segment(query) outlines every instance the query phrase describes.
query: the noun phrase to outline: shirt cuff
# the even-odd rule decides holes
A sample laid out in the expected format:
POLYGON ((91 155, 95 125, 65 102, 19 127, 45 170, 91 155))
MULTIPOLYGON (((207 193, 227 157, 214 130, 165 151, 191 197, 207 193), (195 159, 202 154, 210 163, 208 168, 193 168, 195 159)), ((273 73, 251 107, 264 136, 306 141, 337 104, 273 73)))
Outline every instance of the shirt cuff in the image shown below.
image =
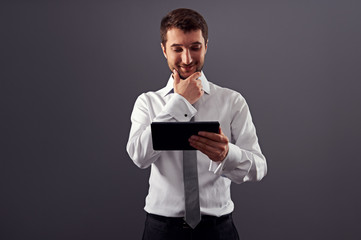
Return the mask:
POLYGON ((249 159, 244 159, 242 155, 242 153, 238 147, 230 143, 229 145, 229 149, 228 153, 226 157, 223 161, 218 163, 214 162, 210 160, 209 172, 210 171, 217 175, 223 175, 224 173, 231 172, 231 171, 237 169, 235 168, 240 168, 245 170, 247 171, 247 173, 250 168, 252 163, 249 159))
POLYGON ((166 105, 164 110, 178 121, 181 122, 185 122, 190 121, 192 117, 196 114, 197 111, 184 97, 177 93, 175 93, 171 99, 166 105))
POLYGON ((222 169, 227 157, 221 162, 215 162, 211 160, 210 161, 209 171, 210 171, 217 175, 222 175, 218 173, 222 170, 220 169, 222 169))

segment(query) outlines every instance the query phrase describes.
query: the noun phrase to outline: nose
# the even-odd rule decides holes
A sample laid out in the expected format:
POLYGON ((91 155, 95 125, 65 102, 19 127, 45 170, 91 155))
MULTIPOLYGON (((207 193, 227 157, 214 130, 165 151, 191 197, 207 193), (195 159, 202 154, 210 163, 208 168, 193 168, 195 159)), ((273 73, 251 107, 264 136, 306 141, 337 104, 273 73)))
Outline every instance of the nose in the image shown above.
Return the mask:
POLYGON ((188 49, 184 51, 183 50, 182 57, 182 62, 187 65, 191 63, 192 61, 192 57, 189 50, 188 49))

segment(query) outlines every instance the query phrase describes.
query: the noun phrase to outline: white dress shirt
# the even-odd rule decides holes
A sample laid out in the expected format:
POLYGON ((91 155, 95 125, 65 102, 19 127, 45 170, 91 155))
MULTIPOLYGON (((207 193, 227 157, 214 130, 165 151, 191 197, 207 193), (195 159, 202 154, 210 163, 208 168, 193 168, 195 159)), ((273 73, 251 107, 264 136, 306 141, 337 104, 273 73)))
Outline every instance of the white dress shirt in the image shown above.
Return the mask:
POLYGON ((143 168, 151 167, 151 172, 149 180, 149 191, 146 198, 145 211, 149 213, 170 217, 184 217, 184 211, 183 156, 183 151, 153 151, 150 123, 154 121, 162 122, 181 121, 189 121, 193 116, 195 121, 219 121, 222 130, 229 140, 229 153, 221 163, 212 162, 204 153, 197 151, 197 161, 199 180, 199 191, 201 214, 219 216, 233 212, 234 206, 230 194, 230 188, 231 182, 240 183, 247 181, 259 181, 266 175, 267 169, 266 161, 260 149, 256 132, 246 101, 240 94, 232 90, 220 87, 208 81, 203 72, 200 78, 205 93, 197 102, 192 105, 187 100, 177 93, 173 93, 173 80, 172 75, 165 87, 155 92, 142 93, 136 100, 131 117, 132 124, 127 145, 127 151, 130 157, 138 167, 143 168))

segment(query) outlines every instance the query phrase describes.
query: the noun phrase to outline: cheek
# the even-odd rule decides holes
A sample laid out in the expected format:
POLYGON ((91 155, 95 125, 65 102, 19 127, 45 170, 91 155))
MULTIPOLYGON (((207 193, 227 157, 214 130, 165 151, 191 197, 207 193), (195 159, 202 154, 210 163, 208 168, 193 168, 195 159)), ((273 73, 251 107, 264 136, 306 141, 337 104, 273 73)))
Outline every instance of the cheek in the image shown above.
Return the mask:
POLYGON ((173 64, 176 64, 180 62, 181 60, 181 58, 180 57, 176 55, 171 55, 173 56, 168 56, 168 61, 173 64))
POLYGON ((203 61, 203 57, 202 54, 197 54, 192 57, 194 61, 199 62, 203 61))

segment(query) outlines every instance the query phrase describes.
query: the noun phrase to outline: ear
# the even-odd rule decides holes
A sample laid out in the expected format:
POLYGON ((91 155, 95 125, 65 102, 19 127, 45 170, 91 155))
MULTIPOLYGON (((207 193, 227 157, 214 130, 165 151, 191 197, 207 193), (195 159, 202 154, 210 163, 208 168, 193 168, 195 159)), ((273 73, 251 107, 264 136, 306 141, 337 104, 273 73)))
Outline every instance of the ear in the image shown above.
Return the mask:
POLYGON ((163 52, 165 58, 167 59, 166 47, 162 44, 164 43, 161 43, 162 52, 163 52))
POLYGON ((207 53, 208 43, 208 39, 207 42, 205 44, 205 53, 207 53))

